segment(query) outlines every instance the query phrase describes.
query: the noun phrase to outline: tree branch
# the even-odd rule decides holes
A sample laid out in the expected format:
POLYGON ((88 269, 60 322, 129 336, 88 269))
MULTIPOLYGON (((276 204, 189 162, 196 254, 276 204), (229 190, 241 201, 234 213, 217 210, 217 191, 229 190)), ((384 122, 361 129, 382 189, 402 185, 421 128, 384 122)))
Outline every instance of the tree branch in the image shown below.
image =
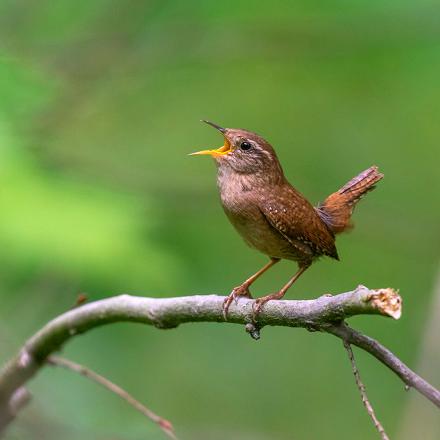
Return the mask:
POLYGON ((366 389, 361 379, 359 371, 357 367, 353 352, 349 343, 344 340, 343 343, 344 347, 346 350, 351 364, 354 377, 359 390, 361 395, 362 401, 367 412, 374 424, 381 437, 382 440, 389 440, 389 438, 380 422, 377 418, 375 414, 374 410, 370 402, 366 393, 366 389))
POLYGON ((336 325, 332 324, 326 325, 323 330, 336 336, 347 342, 360 348, 368 352, 398 375, 403 382, 409 387, 414 388, 427 398, 438 407, 440 408, 440 391, 434 387, 414 372, 389 350, 377 341, 351 328, 343 322, 336 325))
MULTIPOLYGON (((180 324, 188 322, 223 322, 222 309, 224 296, 208 295, 168 298, 149 298, 121 295, 80 306, 59 316, 47 324, 27 341, 16 356, 7 363, 0 372, 0 433, 9 422, 2 416, 16 390, 25 385, 44 365, 49 355, 59 350, 63 344, 77 335, 99 326, 115 322, 128 321, 148 324, 162 329, 176 327, 180 324)), ((361 285, 356 290, 333 296, 323 296, 314 300, 298 301, 272 301, 266 304, 259 316, 258 327, 269 325, 278 326, 300 327, 328 332, 369 352, 395 372, 407 384, 415 388, 440 407, 440 392, 414 373, 393 354, 374 340, 340 324, 343 320, 355 315, 364 314, 376 314, 388 316, 399 319, 401 311, 401 298, 393 289, 371 290, 361 285)), ((252 322, 252 300, 244 298, 230 308, 228 323, 247 324, 252 322)))
POLYGON ((124 400, 142 414, 158 425, 167 436, 173 440, 177 440, 172 424, 167 420, 159 416, 144 405, 123 389, 103 376, 82 365, 58 356, 51 356, 47 359, 47 363, 50 365, 61 367, 72 371, 92 380, 118 396, 124 400))
POLYGON ((31 399, 31 395, 25 387, 19 387, 10 395, 9 399, 4 401, 0 407, 0 436, 3 428, 12 422, 20 411, 29 403, 31 399))

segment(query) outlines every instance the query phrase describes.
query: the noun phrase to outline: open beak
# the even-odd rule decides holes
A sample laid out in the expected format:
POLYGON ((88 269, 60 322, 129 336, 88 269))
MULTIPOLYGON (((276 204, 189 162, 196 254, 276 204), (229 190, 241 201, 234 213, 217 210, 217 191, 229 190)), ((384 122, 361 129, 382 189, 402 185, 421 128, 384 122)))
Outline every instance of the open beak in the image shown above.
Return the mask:
POLYGON ((210 155, 214 157, 222 156, 223 155, 228 154, 231 150, 230 143, 225 137, 225 141, 224 145, 217 149, 211 149, 203 150, 188 154, 191 155, 210 155))
POLYGON ((224 139, 224 145, 217 149, 211 149, 203 150, 189 154, 190 155, 210 155, 214 157, 217 157, 228 154, 231 150, 231 145, 225 135, 226 131, 226 129, 219 126, 218 125, 211 122, 210 121, 202 120, 202 121, 215 128, 219 131, 225 136, 224 139))

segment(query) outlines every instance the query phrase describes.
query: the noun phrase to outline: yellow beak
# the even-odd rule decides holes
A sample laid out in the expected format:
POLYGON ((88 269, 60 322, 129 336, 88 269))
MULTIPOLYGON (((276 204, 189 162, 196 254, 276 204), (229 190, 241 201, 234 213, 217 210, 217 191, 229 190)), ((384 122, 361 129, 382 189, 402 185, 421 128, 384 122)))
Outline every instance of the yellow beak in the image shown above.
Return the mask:
POLYGON ((210 155, 214 157, 222 156, 231 152, 231 146, 228 140, 225 137, 225 141, 224 145, 217 149, 211 149, 195 152, 188 155, 210 155))

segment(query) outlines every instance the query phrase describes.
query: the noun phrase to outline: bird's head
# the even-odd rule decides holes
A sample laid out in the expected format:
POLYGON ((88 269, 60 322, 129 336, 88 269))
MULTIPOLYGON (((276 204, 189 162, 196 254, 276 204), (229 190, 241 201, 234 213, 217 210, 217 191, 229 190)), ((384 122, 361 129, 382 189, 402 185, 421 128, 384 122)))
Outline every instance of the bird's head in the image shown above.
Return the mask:
POLYGON ((241 174, 274 174, 282 177, 283 173, 277 157, 275 151, 267 141, 255 133, 242 129, 223 128, 211 122, 204 120, 204 122, 220 131, 224 137, 224 143, 220 148, 203 150, 190 154, 193 155, 209 155, 214 158, 219 168, 227 167, 241 174))

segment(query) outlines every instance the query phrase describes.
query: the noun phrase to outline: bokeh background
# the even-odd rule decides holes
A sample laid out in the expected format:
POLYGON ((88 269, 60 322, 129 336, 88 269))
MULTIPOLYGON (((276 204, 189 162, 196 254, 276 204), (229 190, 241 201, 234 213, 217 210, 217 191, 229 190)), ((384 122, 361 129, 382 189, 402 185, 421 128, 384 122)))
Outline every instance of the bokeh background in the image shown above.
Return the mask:
MULTIPOLYGON (((81 291, 94 300, 123 292, 158 297, 214 293, 225 294, 267 260, 244 245, 223 215, 215 186, 215 170, 211 158, 188 158, 187 153, 222 143, 218 133, 197 121, 203 117, 229 127, 244 127, 261 133, 275 145, 288 177, 310 200, 317 202, 368 166, 378 164, 387 177, 360 205, 355 214, 356 230, 337 239, 341 263, 322 259, 289 291, 289 298, 312 298, 327 292, 339 293, 359 285, 401 288, 405 310, 400 322, 371 316, 350 319, 352 325, 379 339, 435 385, 440 386, 440 352, 435 325, 440 315, 440 287, 435 288, 439 261, 440 7, 431 0, 350 2, 344 1, 136 1, 2 0, 0 8, 0 362, 11 356, 24 340, 48 320, 70 308, 81 291)), ((266 328, 259 343, 252 341, 239 325, 196 324, 165 332, 136 324, 117 324, 92 331, 69 342, 62 354, 109 377, 174 424, 181 439, 370 439, 378 437, 361 403, 344 350, 336 338, 299 329, 266 328)), ((163 439, 159 429, 109 392, 69 372, 47 368, 29 384, 34 400, 9 431, 7 439, 163 439)), ((405 388, 396 377, 368 355, 356 350, 359 367, 378 415, 393 439, 440 438, 439 418, 434 406, 405 388)), ((282 285, 296 268, 284 261, 254 286, 253 292, 260 296, 282 285)))

